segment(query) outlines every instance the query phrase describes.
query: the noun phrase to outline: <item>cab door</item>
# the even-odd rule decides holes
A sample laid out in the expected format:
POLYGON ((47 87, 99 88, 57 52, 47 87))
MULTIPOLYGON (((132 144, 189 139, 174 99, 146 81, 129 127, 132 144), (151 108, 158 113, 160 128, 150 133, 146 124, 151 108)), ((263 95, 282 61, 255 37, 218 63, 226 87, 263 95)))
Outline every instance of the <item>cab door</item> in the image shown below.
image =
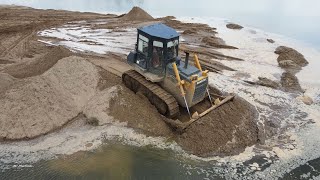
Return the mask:
POLYGON ((149 66, 150 67, 149 71, 160 76, 163 75, 164 75, 164 51, 163 42, 155 40, 154 40, 152 44, 152 51, 149 66))
POLYGON ((139 33, 138 39, 137 56, 136 64, 140 66, 141 68, 146 69, 147 69, 147 67, 149 56, 149 39, 146 37, 140 34, 139 33))

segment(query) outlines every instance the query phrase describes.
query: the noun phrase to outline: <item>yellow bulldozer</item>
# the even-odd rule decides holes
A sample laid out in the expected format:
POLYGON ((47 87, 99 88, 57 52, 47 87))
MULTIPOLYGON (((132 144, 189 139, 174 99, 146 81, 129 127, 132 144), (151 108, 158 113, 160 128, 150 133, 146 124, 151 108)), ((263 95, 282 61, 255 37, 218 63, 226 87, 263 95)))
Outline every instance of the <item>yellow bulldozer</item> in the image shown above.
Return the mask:
POLYGON ((203 70, 201 66, 197 55, 193 52, 194 61, 194 65, 189 63, 190 52, 186 52, 184 61, 178 56, 179 48, 179 34, 172 28, 160 23, 158 23, 138 28, 136 47, 134 51, 130 52, 127 58, 127 62, 133 69, 123 73, 122 78, 125 85, 134 92, 142 92, 161 114, 171 119, 178 119, 181 113, 181 108, 185 108, 189 118, 186 122, 181 122, 169 121, 170 124, 179 124, 179 127, 183 129, 211 111, 233 99, 234 95, 224 97, 220 96, 214 96, 210 94, 209 89, 208 70, 203 70), (206 100, 209 102, 209 107, 202 112, 192 111, 192 107, 206 100))

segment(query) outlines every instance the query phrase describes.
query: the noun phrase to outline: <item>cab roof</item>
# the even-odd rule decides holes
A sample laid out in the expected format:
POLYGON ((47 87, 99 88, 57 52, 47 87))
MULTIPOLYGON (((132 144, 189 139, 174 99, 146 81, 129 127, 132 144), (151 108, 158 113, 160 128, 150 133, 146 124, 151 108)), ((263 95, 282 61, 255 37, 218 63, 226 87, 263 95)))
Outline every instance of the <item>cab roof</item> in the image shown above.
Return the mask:
POLYGON ((156 23, 158 24, 154 24, 147 26, 143 26, 145 27, 138 28, 138 31, 141 31, 151 36, 159 38, 168 39, 166 40, 172 39, 178 37, 179 37, 179 35, 176 31, 176 30, 172 28, 161 23, 156 23))

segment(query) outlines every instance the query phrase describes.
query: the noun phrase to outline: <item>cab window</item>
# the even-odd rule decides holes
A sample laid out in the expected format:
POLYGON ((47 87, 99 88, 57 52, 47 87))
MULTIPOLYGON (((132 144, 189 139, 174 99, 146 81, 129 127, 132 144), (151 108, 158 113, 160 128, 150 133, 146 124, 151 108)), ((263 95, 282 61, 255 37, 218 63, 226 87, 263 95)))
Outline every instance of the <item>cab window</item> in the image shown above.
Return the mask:
POLYGON ((179 44, 178 40, 172 40, 174 41, 169 41, 167 45, 168 49, 168 58, 171 59, 177 56, 178 44, 179 44))
POLYGON ((163 43, 158 41, 153 41, 153 48, 152 53, 151 66, 152 68, 161 69, 162 69, 163 55, 163 43))
POLYGON ((140 34, 139 35, 138 50, 139 51, 145 55, 146 57, 148 54, 148 45, 149 39, 144 36, 140 34))

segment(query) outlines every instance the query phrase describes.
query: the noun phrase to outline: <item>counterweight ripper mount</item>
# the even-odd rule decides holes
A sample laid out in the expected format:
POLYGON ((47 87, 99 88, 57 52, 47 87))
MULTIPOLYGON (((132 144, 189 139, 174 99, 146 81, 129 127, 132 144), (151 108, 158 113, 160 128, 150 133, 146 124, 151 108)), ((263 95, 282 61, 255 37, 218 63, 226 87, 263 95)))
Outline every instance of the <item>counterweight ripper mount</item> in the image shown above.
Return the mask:
POLYGON ((179 129, 184 129, 201 117, 231 100, 235 96, 220 97, 213 99, 208 90, 208 70, 202 70, 197 54, 193 54, 194 60, 194 65, 189 64, 189 57, 190 53, 186 51, 186 58, 183 62, 178 55, 179 49, 179 34, 173 29, 163 24, 159 23, 139 28, 137 36, 137 42, 135 50, 129 53, 127 60, 128 64, 133 68, 122 75, 122 79, 125 85, 135 93, 140 92, 147 97, 151 104, 155 106, 159 112, 169 118, 178 118, 180 114, 180 107, 186 108, 190 118, 188 122, 178 122, 173 120, 165 121, 172 125, 179 124, 179 129), (208 99, 211 105, 204 112, 192 112, 191 108, 206 100, 208 99))

